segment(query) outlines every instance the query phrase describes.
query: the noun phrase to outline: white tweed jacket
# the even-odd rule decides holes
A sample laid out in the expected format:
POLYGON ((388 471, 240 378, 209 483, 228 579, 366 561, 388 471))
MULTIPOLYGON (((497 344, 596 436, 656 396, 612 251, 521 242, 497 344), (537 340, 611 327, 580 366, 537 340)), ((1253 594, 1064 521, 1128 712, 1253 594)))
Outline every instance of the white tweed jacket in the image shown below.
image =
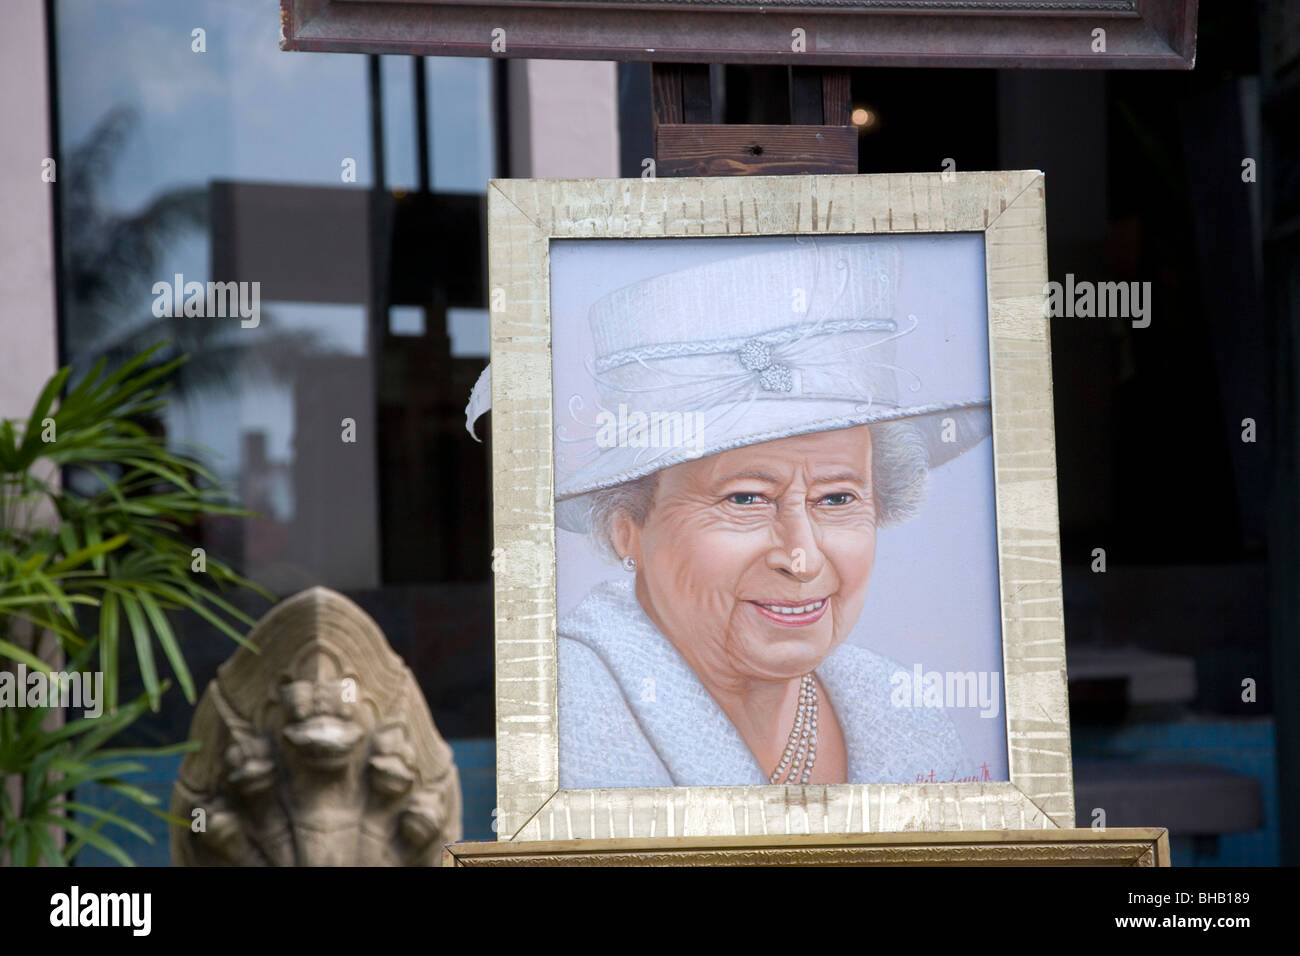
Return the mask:
MULTIPOLYGON (((641 787, 766 785, 769 780, 732 723, 670 641, 664 637, 640 607, 630 580, 599 584, 558 626, 558 696, 560 789, 641 787)), ((892 707, 890 677, 900 666, 860 646, 841 644, 816 670, 838 718, 847 747, 849 783, 909 783, 980 778, 944 710, 892 707)))

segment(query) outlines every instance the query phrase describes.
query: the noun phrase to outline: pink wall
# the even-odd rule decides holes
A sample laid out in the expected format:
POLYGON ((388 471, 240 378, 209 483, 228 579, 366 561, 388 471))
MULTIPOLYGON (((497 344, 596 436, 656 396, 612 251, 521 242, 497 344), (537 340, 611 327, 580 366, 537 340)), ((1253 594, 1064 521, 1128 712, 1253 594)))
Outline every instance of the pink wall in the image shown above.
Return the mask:
POLYGON ((0 32, 0 119, 5 133, 0 138, 0 209, 4 210, 4 228, 0 230, 0 417, 26 416, 42 385, 56 366, 56 339, 52 234, 52 183, 42 182, 42 161, 50 155, 48 120, 49 113, 44 12, 41 0, 10 0, 5 7, 5 29, 0 32))

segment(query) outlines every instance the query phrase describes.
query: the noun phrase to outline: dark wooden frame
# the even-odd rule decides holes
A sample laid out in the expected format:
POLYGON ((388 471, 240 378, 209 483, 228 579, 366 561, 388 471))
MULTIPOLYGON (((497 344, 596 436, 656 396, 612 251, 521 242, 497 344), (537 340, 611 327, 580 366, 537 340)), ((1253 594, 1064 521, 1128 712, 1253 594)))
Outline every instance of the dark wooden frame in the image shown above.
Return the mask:
POLYGON ((754 836, 598 839, 447 844, 443 851, 443 867, 524 866, 1101 866, 1166 867, 1171 865, 1167 830, 1163 828, 1128 828, 1120 829, 1061 829, 754 836))
POLYGON ((281 0, 282 49, 290 50, 387 54, 777 65, 1100 69, 1127 68, 1191 69, 1194 65, 1198 0, 781 0, 769 5, 750 0, 328 0, 281 0), (1105 28, 1107 53, 1091 52, 1092 30, 1105 28), (797 27, 806 31, 806 52, 793 53, 790 38, 797 27), (505 29, 506 50, 493 51, 493 30, 505 29))

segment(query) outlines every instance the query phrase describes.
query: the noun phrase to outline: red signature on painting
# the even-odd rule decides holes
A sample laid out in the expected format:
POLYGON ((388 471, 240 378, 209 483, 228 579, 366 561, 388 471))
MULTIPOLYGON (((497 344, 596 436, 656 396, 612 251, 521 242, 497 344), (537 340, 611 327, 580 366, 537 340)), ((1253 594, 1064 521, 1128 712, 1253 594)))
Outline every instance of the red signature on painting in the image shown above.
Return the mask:
POLYGON ((916 773, 916 783, 983 782, 992 781, 986 763, 981 763, 980 768, 980 773, 968 776, 957 776, 955 769, 949 777, 936 776, 936 772, 932 769, 927 773, 916 773))

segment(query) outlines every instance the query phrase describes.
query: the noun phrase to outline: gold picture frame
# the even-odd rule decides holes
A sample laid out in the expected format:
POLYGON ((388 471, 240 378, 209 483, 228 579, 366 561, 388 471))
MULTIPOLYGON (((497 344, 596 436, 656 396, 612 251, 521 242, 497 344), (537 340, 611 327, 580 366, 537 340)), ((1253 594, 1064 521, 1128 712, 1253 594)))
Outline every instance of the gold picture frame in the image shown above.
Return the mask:
POLYGON ((726 837, 919 831, 1046 830, 1075 826, 1065 660, 1048 319, 1044 309, 1047 270, 1044 175, 1039 170, 1002 172, 607 180, 492 180, 488 190, 491 325, 498 840, 726 837), (555 532, 549 249, 553 239, 859 235, 976 232, 984 235, 1009 782, 924 783, 560 790, 558 749, 555 532))
POLYGON ((836 834, 803 836, 723 837, 504 842, 448 844, 443 850, 444 867, 559 866, 1077 866, 1164 867, 1171 865, 1167 830, 1160 828, 1122 828, 920 833, 836 834))

